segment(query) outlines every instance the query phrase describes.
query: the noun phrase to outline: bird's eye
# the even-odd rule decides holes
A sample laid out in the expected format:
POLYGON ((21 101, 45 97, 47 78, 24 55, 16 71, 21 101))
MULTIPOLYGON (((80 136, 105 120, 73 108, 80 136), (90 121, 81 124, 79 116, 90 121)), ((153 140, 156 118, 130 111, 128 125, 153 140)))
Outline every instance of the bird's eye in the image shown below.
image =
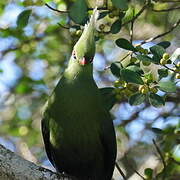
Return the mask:
POLYGON ((72 53, 73 58, 76 59, 76 55, 74 50, 72 53))

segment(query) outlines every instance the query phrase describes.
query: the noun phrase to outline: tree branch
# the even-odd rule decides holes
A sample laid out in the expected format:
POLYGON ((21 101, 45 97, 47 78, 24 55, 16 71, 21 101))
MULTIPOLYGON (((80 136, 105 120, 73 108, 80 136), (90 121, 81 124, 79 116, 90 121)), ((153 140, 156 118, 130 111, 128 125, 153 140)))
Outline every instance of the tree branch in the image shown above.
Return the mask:
POLYGON ((68 11, 63 11, 56 9, 52 7, 46 3, 44 4, 50 9, 59 13, 68 13, 68 11))
POLYGON ((150 1, 148 0, 138 13, 131 19, 128 21, 123 23, 121 26, 125 26, 127 24, 131 22, 134 22, 144 11, 149 5, 150 1))
POLYGON ((175 10, 180 9, 180 7, 172 7, 174 8, 164 9, 160 10, 152 9, 152 11, 157 12, 166 12, 175 10))
POLYGON ((30 180, 54 180, 72 180, 72 178, 68 176, 66 176, 62 174, 58 174, 42 167, 38 166, 31 162, 26 160, 7 149, 4 146, 0 145, 0 179, 9 180, 25 180, 23 179, 30 180))
POLYGON ((159 38, 164 36, 168 34, 174 30, 180 23, 180 18, 169 30, 163 33, 156 36, 143 41, 139 44, 137 44, 137 46, 140 45, 147 43, 159 38))

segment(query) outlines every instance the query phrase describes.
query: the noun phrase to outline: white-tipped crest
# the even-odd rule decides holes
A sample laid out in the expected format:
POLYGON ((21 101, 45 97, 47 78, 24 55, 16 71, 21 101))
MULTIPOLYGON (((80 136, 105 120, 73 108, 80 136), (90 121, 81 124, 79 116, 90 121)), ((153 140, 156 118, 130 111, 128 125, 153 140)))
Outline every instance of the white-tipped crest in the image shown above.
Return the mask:
POLYGON ((84 31, 86 31, 87 27, 90 26, 94 28, 96 23, 99 16, 99 12, 97 8, 97 5, 93 11, 93 13, 90 18, 90 21, 86 24, 85 25, 84 31))

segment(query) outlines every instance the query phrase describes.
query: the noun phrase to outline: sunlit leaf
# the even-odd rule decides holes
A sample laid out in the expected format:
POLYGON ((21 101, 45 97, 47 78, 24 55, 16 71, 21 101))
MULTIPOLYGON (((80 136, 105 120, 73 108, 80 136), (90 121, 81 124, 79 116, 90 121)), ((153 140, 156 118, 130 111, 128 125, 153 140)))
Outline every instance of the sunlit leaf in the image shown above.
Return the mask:
POLYGON ((161 91, 168 92, 172 92, 170 93, 176 92, 176 84, 172 81, 165 81, 164 82, 160 82, 158 83, 158 87, 161 91))
POLYGON ((140 75, 137 73, 128 69, 122 69, 121 71, 121 75, 122 77, 125 81, 137 84, 144 84, 144 83, 140 75))

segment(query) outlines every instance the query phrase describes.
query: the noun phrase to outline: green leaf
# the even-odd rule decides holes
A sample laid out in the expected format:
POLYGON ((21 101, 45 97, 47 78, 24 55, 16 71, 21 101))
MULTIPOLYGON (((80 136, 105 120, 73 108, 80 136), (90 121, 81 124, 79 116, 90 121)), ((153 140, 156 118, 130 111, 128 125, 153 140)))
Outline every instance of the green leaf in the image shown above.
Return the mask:
POLYGON ((146 177, 151 178, 152 178, 153 173, 153 169, 149 168, 146 168, 144 171, 144 175, 146 175, 146 177))
POLYGON ((178 59, 180 55, 180 48, 177 48, 173 53, 171 57, 170 58, 172 62, 175 62, 177 58, 178 59))
POLYGON ((157 44, 157 45, 161 46, 166 49, 167 48, 172 44, 168 41, 163 41, 157 44))
MULTIPOLYGON (((153 45, 150 49, 151 53, 157 58, 158 58, 159 61, 160 60, 165 52, 165 50, 162 46, 156 45, 154 47, 153 45)), ((157 61, 158 60, 156 60, 156 61, 157 61)))
POLYGON ((121 72, 122 77, 125 81, 137 84, 144 84, 144 83, 140 75, 137 73, 131 70, 127 69, 122 69, 121 72))
POLYGON ((158 86, 161 91, 174 93, 175 91, 176 93, 176 84, 174 82, 170 81, 166 81, 164 82, 160 82, 159 81, 158 86))
POLYGON ((165 103, 164 99, 160 96, 154 93, 150 93, 149 97, 149 101, 152 106, 156 107, 160 107, 164 105, 165 105, 165 103))
POLYGON ((106 107, 108 111, 112 108, 116 101, 114 90, 114 88, 108 87, 106 88, 101 88, 99 89, 100 91, 101 96, 102 94, 103 100, 105 101, 104 105, 105 103, 105 109, 106 107))
POLYGON ((131 65, 125 68, 128 69, 132 71, 136 72, 140 74, 143 73, 143 72, 139 66, 135 65, 131 65))
POLYGON ((42 0, 46 3, 53 1, 54 0, 42 0))
POLYGON ((121 19, 120 21, 119 19, 115 21, 112 25, 110 30, 112 34, 115 34, 119 32, 121 28, 121 22, 122 24, 121 19))
POLYGON ((105 17, 109 12, 107 11, 105 12, 101 12, 99 15, 98 19, 101 19, 105 17))
POLYGON ((78 24, 83 24, 87 16, 87 5, 85 1, 83 0, 76 0, 70 8, 69 15, 74 22, 78 24))
POLYGON ((134 94, 131 96, 130 96, 129 100, 129 104, 132 105, 138 105, 144 102, 146 96, 145 95, 145 94, 140 93, 136 93, 134 94))
POLYGON ((112 63, 110 67, 110 69, 113 75, 117 77, 120 77, 120 67, 118 66, 114 63, 112 63))
POLYGON ((113 5, 117 8, 118 8, 122 10, 127 10, 128 8, 127 0, 112 0, 113 5))
POLYGON ((158 69, 159 79, 159 80, 163 78, 168 76, 168 69, 158 69))
POLYGON ((163 130, 159 128, 151 128, 154 133, 158 134, 162 134, 163 132, 163 130))
POLYGON ((26 26, 27 26, 30 15, 32 11, 33 10, 25 10, 18 15, 16 23, 18 28, 22 29, 23 28, 26 26))
POLYGON ((136 56, 140 61, 148 62, 152 62, 155 63, 154 59, 153 59, 146 55, 142 55, 140 54, 136 56))
POLYGON ((121 48, 132 51, 137 51, 135 47, 134 49, 134 47, 128 40, 121 38, 120 38, 115 41, 116 45, 120 47, 121 48))

